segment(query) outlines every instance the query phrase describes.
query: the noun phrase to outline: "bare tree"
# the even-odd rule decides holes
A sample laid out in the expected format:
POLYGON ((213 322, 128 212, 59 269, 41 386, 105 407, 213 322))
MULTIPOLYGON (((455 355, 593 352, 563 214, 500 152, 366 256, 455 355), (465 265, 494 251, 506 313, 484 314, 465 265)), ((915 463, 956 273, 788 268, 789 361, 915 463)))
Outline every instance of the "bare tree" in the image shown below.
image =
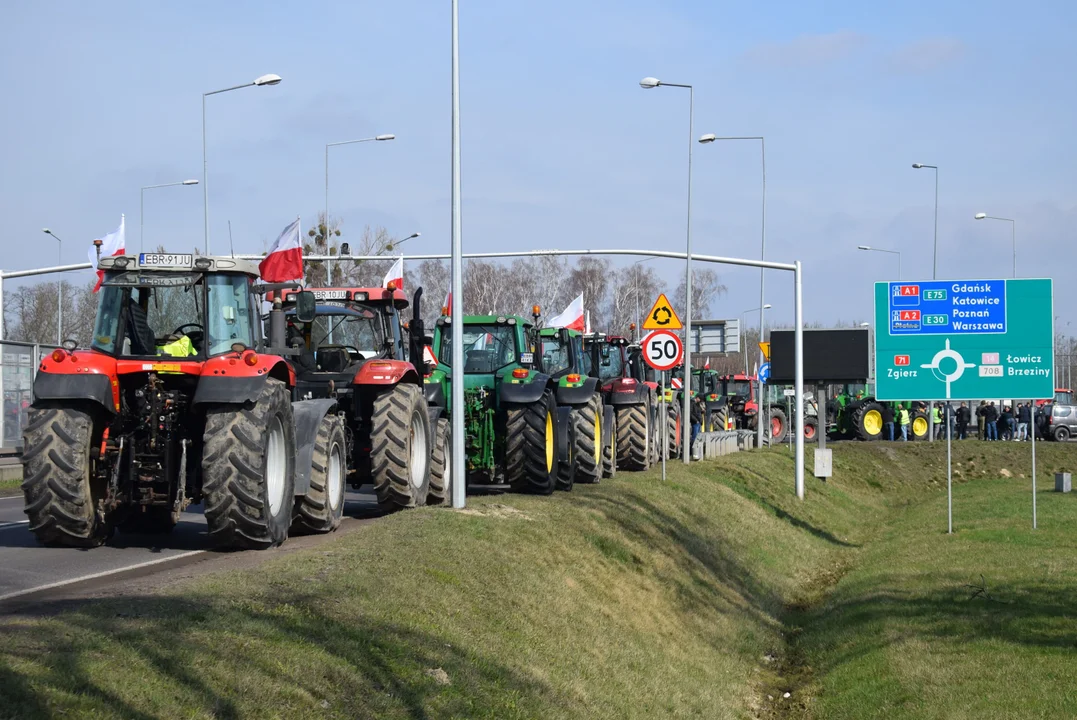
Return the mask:
MULTIPOLYGON (((692 318, 704 318, 710 311, 711 302, 726 291, 727 287, 720 283, 717 273, 710 269, 692 269, 692 318)), ((683 278, 677 288, 674 302, 678 311, 683 313, 685 306, 686 288, 683 278)))
POLYGON ((593 328, 605 327, 604 315, 609 282, 612 271, 612 264, 610 259, 586 256, 578 260, 575 266, 570 270, 566 289, 570 299, 582 294, 584 311, 589 313, 593 328))
MULTIPOLYGON (((316 225, 307 231, 308 242, 304 243, 303 251, 305 255, 321 255, 338 256, 340 260, 333 260, 333 284, 337 286, 380 286, 385 273, 391 265, 391 261, 347 259, 347 255, 359 256, 374 255, 390 257, 396 248, 397 240, 382 225, 372 229, 368 224, 357 241, 343 241, 343 220, 330 216, 327 223, 325 213, 319 213, 316 225), (349 245, 346 255, 341 252, 343 244, 349 245)), ((313 287, 324 287, 328 281, 328 265, 325 261, 306 264, 306 285, 313 287)))
POLYGON ((630 336, 631 324, 636 323, 638 335, 642 321, 642 315, 647 312, 659 292, 659 282, 657 274, 652 268, 635 263, 617 271, 612 277, 610 297, 606 310, 604 330, 612 334, 630 336))
MULTIPOLYGON (((57 339, 57 301, 58 283, 52 282, 26 285, 5 293, 4 306, 5 339, 34 343, 55 344, 57 339)), ((82 347, 90 342, 96 312, 97 296, 92 293, 95 281, 84 286, 63 282, 63 339, 74 338, 82 347)))

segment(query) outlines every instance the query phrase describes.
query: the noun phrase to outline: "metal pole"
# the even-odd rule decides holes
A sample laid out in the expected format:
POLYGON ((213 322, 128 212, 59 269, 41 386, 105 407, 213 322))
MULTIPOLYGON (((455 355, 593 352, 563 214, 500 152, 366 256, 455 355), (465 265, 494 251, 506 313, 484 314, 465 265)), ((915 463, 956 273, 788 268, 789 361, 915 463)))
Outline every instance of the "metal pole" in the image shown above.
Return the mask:
POLYGON ((1030 403, 1031 435, 1032 477, 1032 526, 1034 530, 1037 529, 1036 481, 1036 453, 1035 446, 1036 424, 1036 406, 1034 398, 1030 403))
MULTIPOLYGON (((948 513, 948 534, 953 534, 952 507, 952 454, 951 445, 952 441, 950 432, 947 432, 947 491, 948 513)), ((949 423, 949 417, 948 415, 945 422, 949 423)), ((947 413, 949 413, 949 406, 947 406, 947 413)))
MULTIPOLYGON (((328 209, 329 189, 329 171, 328 167, 329 147, 328 143, 325 148, 325 204, 324 217, 323 238, 326 248, 326 253, 329 254, 329 246, 328 241, 329 233, 329 229, 328 225, 329 221, 328 209)), ((331 270, 329 270, 330 277, 327 281, 327 285, 331 287, 331 270)), ((331 262, 327 265, 331 269, 331 262)))
POLYGON ((1016 280, 1017 276, 1016 266, 1017 258, 1016 244, 1015 229, 1015 221, 1011 219, 1011 230, 1013 253, 1013 276, 1016 280))
POLYGON ((902 280, 901 279, 901 253, 899 252, 897 253, 898 259, 898 281, 902 280))
MULTIPOLYGON (((795 297, 795 378, 796 428, 804 428, 804 405, 803 338, 802 277, 802 269, 800 261, 796 261, 794 273, 795 297)), ((804 439, 803 432, 797 432, 795 450, 795 485, 797 497, 803 501, 805 495, 804 480, 804 439)))
MULTIPOLYGON (((63 281, 61 275, 58 279, 57 332, 57 345, 62 344, 62 319, 63 297, 63 281)), ((57 237, 58 245, 58 267, 62 262, 62 240, 57 237)))
POLYGON ((668 409, 666 403, 666 395, 665 390, 667 383, 666 377, 667 373, 661 372, 662 386, 661 419, 663 430, 663 444, 661 452, 662 468, 662 481, 666 481, 666 458, 669 453, 669 422, 668 409))
POLYGON ((139 247, 140 255, 144 250, 144 193, 145 187, 140 188, 140 232, 139 236, 140 242, 140 249, 139 247))
POLYGON ((451 61, 452 109, 451 132, 452 142, 451 198, 452 212, 451 238, 452 242, 451 265, 452 308, 451 313, 451 359, 454 377, 451 383, 452 466, 452 507, 460 509, 465 506, 466 467, 465 462, 464 391, 464 357, 462 344, 464 300, 462 289, 462 248, 459 100, 459 61, 458 0, 452 0, 452 57, 451 61))
POLYGON ((685 389, 683 395, 683 443, 682 454, 684 464, 688 464, 690 459, 691 417, 690 409, 691 395, 691 352, 692 288, 691 212, 692 188, 692 147, 694 143, 694 89, 688 85, 690 96, 690 114, 688 148, 688 182, 686 258, 686 308, 684 361, 685 371, 685 389))
MULTIPOLYGON (((0 340, 5 339, 4 314, 3 300, 4 294, 3 285, 4 275, 2 271, 0 271, 0 340)), ((1 418, 4 413, 0 413, 1 418)), ((0 371, 0 375, 2 375, 2 371, 0 371)), ((2 437, 1 433, 0 437, 2 437)))
MULTIPOLYGON (((761 260, 765 260, 766 218, 766 176, 765 153, 765 139, 760 136, 762 159, 762 207, 761 260)), ((765 305, 764 292, 764 281, 765 269, 760 267, 760 306, 759 315, 760 336, 759 341, 764 342, 765 305)), ((763 428, 761 422, 757 422, 757 447, 762 445, 763 428)), ((760 395, 758 404, 761 409, 765 401, 763 394, 763 383, 757 379, 757 383, 760 395)), ((764 363, 761 348, 758 356, 760 366, 764 363)))
POLYGON ((827 416, 827 385, 817 385, 817 433, 819 433, 818 444, 818 450, 826 450, 826 439, 828 419, 827 416))
POLYGON ((209 253, 209 241, 208 192, 208 178, 207 161, 206 138, 206 94, 202 94, 202 132, 203 166, 204 211, 204 251, 207 256, 209 253))
POLYGON ((933 280, 937 280, 937 228, 938 206, 938 168, 934 166, 935 178, 935 198, 934 221, 934 239, 933 262, 933 280))

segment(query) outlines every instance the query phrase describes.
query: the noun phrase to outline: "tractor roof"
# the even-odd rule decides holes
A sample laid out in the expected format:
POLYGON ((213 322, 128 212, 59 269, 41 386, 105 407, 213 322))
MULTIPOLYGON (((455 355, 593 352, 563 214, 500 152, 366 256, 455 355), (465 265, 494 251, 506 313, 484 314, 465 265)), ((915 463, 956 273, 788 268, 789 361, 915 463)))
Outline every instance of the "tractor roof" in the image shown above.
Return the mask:
MULTIPOLYGON (((390 299, 396 308, 406 308, 409 304, 407 296, 402 290, 396 289, 391 291, 386 288, 354 287, 335 287, 331 288, 303 288, 314 294, 315 298, 319 303, 328 302, 362 302, 375 305, 380 304, 387 304, 390 299)), ((285 304, 293 303, 299 290, 283 290, 282 301, 285 304)), ((266 301, 272 301, 276 295, 273 291, 266 295, 266 301)))
MULTIPOLYGON (((514 315, 464 315, 462 319, 463 325, 486 325, 509 324, 517 324, 526 327, 531 327, 533 323, 525 318, 514 315)), ((442 316, 437 320, 437 324, 446 326, 451 323, 451 316, 442 316)))
POLYGON ((164 273, 213 273, 218 272, 241 273, 256 279, 259 275, 258 264, 251 260, 230 257, 208 256, 191 253, 141 253, 136 255, 122 255, 100 258, 98 267, 102 270, 119 270, 164 273))
POLYGON ((540 330, 540 336, 545 337, 556 337, 562 329, 567 329, 571 337, 584 335, 576 330, 566 328, 554 327, 545 327, 540 330))
POLYGON ((600 333, 583 334, 585 343, 594 343, 596 342, 608 344, 614 346, 628 346, 629 344, 627 337, 607 335, 600 333))

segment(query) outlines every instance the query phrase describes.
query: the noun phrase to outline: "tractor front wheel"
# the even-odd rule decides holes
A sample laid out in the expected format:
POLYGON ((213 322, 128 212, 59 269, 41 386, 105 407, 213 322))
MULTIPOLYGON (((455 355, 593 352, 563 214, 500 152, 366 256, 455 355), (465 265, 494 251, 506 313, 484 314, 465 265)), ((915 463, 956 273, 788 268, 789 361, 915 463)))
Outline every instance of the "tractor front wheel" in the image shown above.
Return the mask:
POLYGON ((648 469, 654 449, 651 443, 651 425, 648 405, 622 405, 615 409, 615 427, 617 439, 617 465, 629 471, 643 471, 648 469))
POLYGON ((449 418, 442 417, 437 420, 435 432, 435 440, 431 456, 431 476, 429 492, 427 501, 428 505, 451 504, 452 486, 451 472, 452 466, 451 428, 449 418))
POLYGON ((96 437, 94 419, 88 412, 72 408, 43 407, 31 409, 24 435, 24 450, 22 458, 24 477, 22 488, 25 498, 25 512, 29 518, 29 528, 44 545, 90 547, 101 545, 111 533, 109 526, 96 507, 106 490, 91 478, 90 449, 96 437))
POLYGON ((371 467, 373 484, 380 506, 387 508, 409 508, 426 505, 430 484, 429 419, 424 395, 417 385, 401 384, 376 396, 373 405, 371 440, 371 467))
POLYGON ((505 473, 506 479, 514 491, 548 495, 553 493, 558 472, 555 431, 556 407, 552 393, 546 391, 538 401, 524 405, 508 405, 506 413, 505 473))
POLYGON ((205 514, 210 536, 217 545, 253 549, 265 549, 281 544, 287 537, 294 505, 294 466, 296 451, 294 424, 289 391, 282 381, 269 378, 254 404, 216 406, 207 411, 202 466, 205 514))
POLYGON ((586 404, 572 411, 574 435, 576 467, 575 482, 591 484, 597 483, 601 480, 603 472, 602 421, 603 410, 601 398, 594 394, 586 404))
POLYGON ((303 497, 297 498, 292 530, 303 533, 327 533, 336 530, 342 521, 344 502, 347 448, 344 421, 339 415, 331 414, 324 417, 319 424, 313 451, 309 490, 303 497))

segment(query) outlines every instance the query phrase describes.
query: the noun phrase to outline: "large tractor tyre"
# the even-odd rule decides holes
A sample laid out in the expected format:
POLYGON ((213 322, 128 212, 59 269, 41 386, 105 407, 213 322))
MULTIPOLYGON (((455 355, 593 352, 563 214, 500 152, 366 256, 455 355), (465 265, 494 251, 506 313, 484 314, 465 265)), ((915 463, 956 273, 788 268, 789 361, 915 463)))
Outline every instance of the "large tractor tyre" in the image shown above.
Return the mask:
POLYGON ((592 484, 600 482, 603 472, 602 420, 603 410, 601 398, 594 394, 587 403, 573 410, 575 461, 576 467, 575 482, 580 483, 592 484))
POLYGON ((852 417, 856 437, 865 441, 875 441, 882 438, 883 426, 883 408, 881 404, 874 402, 866 402, 857 406, 852 417))
POLYGON ((205 515, 210 537, 217 546, 254 549, 265 549, 281 544, 287 537, 294 507, 294 466, 296 454, 294 423, 289 391, 282 381, 269 378, 253 404, 214 406, 207 411, 203 442, 202 472, 205 515))
POLYGON ((603 445, 603 455, 602 478, 615 478, 618 469, 616 458, 618 437, 616 425, 615 421, 610 429, 610 435, 609 442, 603 445))
POLYGON ((925 441, 929 439, 929 421, 926 412, 918 410, 910 413, 909 440, 914 441, 925 441))
POLYGON ((667 427, 667 458, 675 458, 680 455, 681 437, 682 433, 681 416, 678 405, 670 404, 666 419, 667 427))
POLYGON ((425 397, 418 385, 400 384, 376 397, 373 404, 371 442, 371 475, 378 502, 383 508, 393 509, 418 507, 426 504, 430 485, 429 419, 425 397))
POLYGON ((506 480, 515 491, 546 495, 553 494, 558 467, 554 426, 556 413, 556 407, 553 394, 547 391, 540 400, 526 405, 508 405, 506 412, 505 472, 506 480))
POLYGON ((818 422, 816 417, 809 417, 805 419, 803 432, 804 440, 810 442, 816 440, 819 431, 818 428, 818 422))
POLYGON ((615 428, 617 440, 617 466, 630 471, 643 471, 649 468, 654 450, 652 445, 650 416, 646 404, 618 406, 615 410, 615 428))
POLYGON ((338 528, 342 520, 344 504, 345 478, 347 471, 347 443, 343 419, 336 414, 324 416, 319 425, 313 451, 309 490, 305 495, 296 499, 292 528, 292 532, 317 534, 332 532, 338 528))
POLYGON ((116 527, 124 534, 143 534, 164 535, 172 532, 176 524, 171 506, 147 506, 139 507, 130 507, 129 512, 116 527))
POLYGON ((789 424, 786 412, 780 408, 775 406, 771 406, 768 411, 769 422, 765 429, 771 439, 772 444, 781 444, 786 440, 789 429, 789 424))
POLYGON ((727 431, 729 424, 729 414, 728 409, 722 408, 712 412, 710 416, 711 431, 727 431))
POLYGON ((41 543, 48 545, 80 547, 94 547, 102 544, 110 534, 110 526, 97 510, 98 502, 104 498, 107 488, 90 477, 90 450, 96 437, 93 417, 88 413, 74 408, 42 407, 30 410, 24 434, 24 451, 22 457, 24 480, 21 486, 25 497, 25 511, 29 518, 29 527, 41 543))
POLYGON ((437 420, 431 457, 430 485, 427 501, 427 505, 451 504, 452 488, 451 474, 452 470, 452 462, 451 427, 449 419, 444 417, 437 420))

